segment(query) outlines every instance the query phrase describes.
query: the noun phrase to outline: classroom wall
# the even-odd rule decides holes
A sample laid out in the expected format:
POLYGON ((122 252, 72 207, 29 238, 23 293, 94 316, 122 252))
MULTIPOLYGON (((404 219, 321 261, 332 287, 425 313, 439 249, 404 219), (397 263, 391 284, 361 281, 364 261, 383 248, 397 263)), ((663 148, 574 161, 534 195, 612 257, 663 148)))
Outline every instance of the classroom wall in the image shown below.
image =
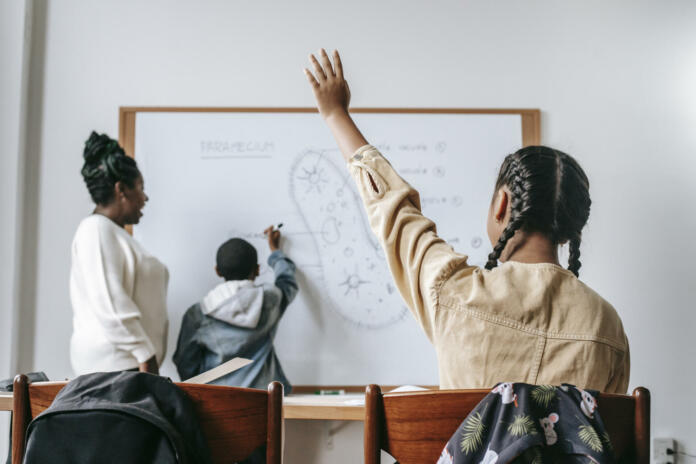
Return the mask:
MULTIPOLYGON (((23 248, 31 260, 22 268, 21 368, 45 370, 53 380, 72 375, 68 355, 71 315, 68 291, 69 247, 76 225, 92 208, 79 174, 82 144, 92 129, 117 135, 119 105, 212 106, 311 106, 312 97, 301 71, 307 53, 321 47, 340 48, 356 106, 433 107, 514 107, 542 109, 542 141, 575 155, 589 174, 594 205, 582 247, 582 279, 613 303, 623 319, 632 347, 632 386, 645 385, 653 391, 653 436, 676 437, 685 451, 696 455, 696 406, 686 385, 696 384, 693 301, 696 216, 692 213, 696 195, 691 180, 696 172, 696 64, 695 3, 686 0, 662 2, 636 1, 446 1, 418 2, 357 0, 350 2, 307 0, 291 2, 250 1, 140 2, 133 0, 66 0, 51 2, 36 0, 38 29, 34 31, 35 51, 32 72, 27 162, 36 168, 25 180, 37 204, 23 207, 23 248)), ((335 431, 332 446, 319 431, 329 423, 289 424, 288 462, 359 462, 362 442, 358 423, 335 431)))
MULTIPOLYGON (((29 2, 0 2, 0 76, 0 215, 3 219, 0 226, 0 255, 4 264, 0 267, 0 379, 10 378, 15 372, 17 320, 16 315, 17 301, 16 278, 19 261, 19 253, 15 250, 20 229, 18 212, 23 198, 21 183, 17 180, 23 169, 23 116, 26 105, 25 86, 26 69, 24 65, 30 34, 24 34, 30 25, 26 17, 27 12, 32 10, 29 2)), ((8 440, 10 412, 0 412, 0 460, 4 460, 8 450, 8 440)))

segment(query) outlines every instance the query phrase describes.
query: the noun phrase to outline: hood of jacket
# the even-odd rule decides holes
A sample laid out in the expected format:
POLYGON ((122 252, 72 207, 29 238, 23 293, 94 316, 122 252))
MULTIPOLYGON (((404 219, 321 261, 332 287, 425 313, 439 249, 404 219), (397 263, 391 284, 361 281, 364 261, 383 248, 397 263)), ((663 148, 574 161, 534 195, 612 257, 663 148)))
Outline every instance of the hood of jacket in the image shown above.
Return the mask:
POLYGON ((250 280, 232 280, 221 283, 210 291, 203 299, 200 304, 201 309, 204 314, 233 325, 248 328, 256 328, 262 312, 264 291, 262 285, 256 285, 250 280))

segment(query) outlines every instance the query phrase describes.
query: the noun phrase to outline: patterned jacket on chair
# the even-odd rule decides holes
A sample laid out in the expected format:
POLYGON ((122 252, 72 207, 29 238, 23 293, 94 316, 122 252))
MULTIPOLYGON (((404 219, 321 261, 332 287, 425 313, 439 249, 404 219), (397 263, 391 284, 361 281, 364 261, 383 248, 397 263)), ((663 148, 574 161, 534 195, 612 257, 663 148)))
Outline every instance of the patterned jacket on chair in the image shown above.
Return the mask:
POLYGON ((523 383, 499 383, 465 419, 446 445, 437 464, 461 464, 546 463, 616 463, 610 441, 597 407, 597 391, 585 390, 566 384, 559 387, 547 385, 531 385, 523 383))

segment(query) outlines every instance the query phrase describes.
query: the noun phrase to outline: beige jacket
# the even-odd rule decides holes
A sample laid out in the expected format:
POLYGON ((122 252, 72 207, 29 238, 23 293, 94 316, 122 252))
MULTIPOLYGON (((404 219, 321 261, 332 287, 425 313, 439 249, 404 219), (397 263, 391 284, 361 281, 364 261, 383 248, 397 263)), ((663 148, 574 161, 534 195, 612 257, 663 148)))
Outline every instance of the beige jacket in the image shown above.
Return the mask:
POLYGON ((419 194, 397 174, 386 159, 372 146, 363 146, 348 164, 363 200, 372 229, 382 244, 394 280, 403 298, 436 349, 441 388, 488 388, 501 381, 559 385, 564 383, 607 392, 626 393, 630 369, 629 347, 619 316, 611 305, 567 270, 554 264, 530 264, 507 262, 490 271, 468 265, 466 256, 457 253, 437 235, 435 224, 421 213, 419 194))

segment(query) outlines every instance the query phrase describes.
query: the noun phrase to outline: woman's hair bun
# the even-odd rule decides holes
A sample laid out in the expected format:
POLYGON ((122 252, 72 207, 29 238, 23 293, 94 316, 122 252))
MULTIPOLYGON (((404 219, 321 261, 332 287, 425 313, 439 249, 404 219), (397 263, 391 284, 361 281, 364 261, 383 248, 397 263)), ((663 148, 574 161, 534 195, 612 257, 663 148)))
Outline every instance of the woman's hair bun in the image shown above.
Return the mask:
POLYGON ((116 140, 112 139, 107 134, 99 134, 94 131, 93 130, 85 144, 83 155, 86 164, 94 164, 101 163, 105 157, 115 154, 126 155, 116 140))
POLYGON ((125 152, 118 142, 105 134, 98 134, 93 130, 85 144, 83 155, 84 161, 81 173, 94 202, 98 204, 108 204, 113 197, 113 190, 116 182, 124 182, 127 186, 132 188, 136 179, 140 174, 134 159, 126 156, 125 152))

